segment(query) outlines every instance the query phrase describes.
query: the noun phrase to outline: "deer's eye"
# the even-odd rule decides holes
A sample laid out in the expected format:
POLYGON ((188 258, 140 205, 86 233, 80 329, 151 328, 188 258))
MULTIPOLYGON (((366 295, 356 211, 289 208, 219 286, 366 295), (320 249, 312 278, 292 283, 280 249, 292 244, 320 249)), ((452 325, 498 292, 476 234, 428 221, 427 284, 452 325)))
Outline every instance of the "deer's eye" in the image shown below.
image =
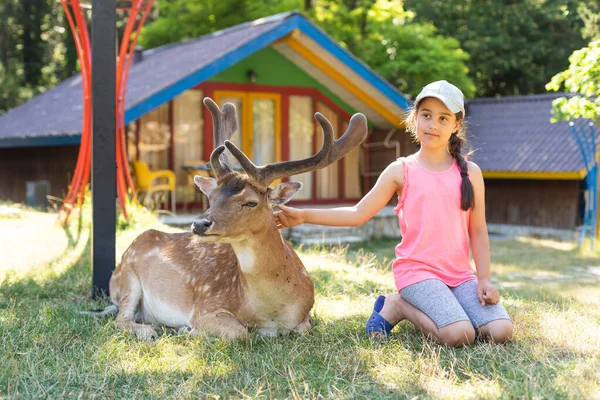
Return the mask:
POLYGON ((244 207, 253 208, 257 206, 257 202, 250 202, 243 204, 244 207))

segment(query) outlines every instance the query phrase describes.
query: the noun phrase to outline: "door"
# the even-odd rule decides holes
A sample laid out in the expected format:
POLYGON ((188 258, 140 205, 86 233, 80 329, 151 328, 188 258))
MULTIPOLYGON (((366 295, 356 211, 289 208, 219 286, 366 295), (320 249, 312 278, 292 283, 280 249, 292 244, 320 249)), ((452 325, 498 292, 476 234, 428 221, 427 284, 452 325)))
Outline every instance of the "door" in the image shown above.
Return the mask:
MULTIPOLYGON (((216 102, 221 108, 225 102, 232 102, 236 107, 238 122, 238 130, 230 140, 248 156, 255 164, 260 165, 281 161, 281 96, 276 93, 266 93, 223 91, 214 91, 214 97, 216 102)), ((231 161, 237 164, 236 160, 231 161)))

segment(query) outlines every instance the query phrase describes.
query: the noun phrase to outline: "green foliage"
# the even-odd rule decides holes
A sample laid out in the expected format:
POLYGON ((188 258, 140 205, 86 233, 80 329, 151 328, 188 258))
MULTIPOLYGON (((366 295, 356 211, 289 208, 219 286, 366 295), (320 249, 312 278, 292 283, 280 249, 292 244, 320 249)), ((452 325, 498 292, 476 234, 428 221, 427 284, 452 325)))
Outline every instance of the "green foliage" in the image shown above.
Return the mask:
POLYGON ((549 90, 559 91, 563 88, 569 92, 576 93, 576 95, 569 97, 563 97, 556 99, 553 103, 553 121, 585 118, 600 122, 600 40, 591 42, 588 46, 576 51, 569 57, 570 65, 567 69, 555 75, 551 80, 546 87, 549 90))
POLYGON ((0 94, 0 114, 9 109, 48 89, 75 72, 76 64, 72 49, 72 40, 60 2, 51 0, 32 0, 25 2, 14 0, 6 0, 0 4, 0 13, 2 20, 0 27, 0 80, 2 87, 0 94))
POLYGON ((584 38, 594 40, 600 40, 600 3, 593 3, 587 4, 583 3, 578 6, 578 13, 583 21, 585 25, 582 33, 584 38))
POLYGON ((510 95, 540 93, 544 92, 544 86, 552 76, 566 67, 568 54, 585 44, 581 32, 583 22, 577 11, 580 4, 585 2, 577 0, 532 0, 520 1, 486 0, 481 1, 463 0, 454 1, 438 0, 431 1, 413 0, 405 0, 406 8, 416 12, 416 21, 433 23, 439 30, 440 35, 452 37, 458 40, 462 48, 471 56, 467 63, 471 78, 475 81, 478 96, 510 95))
MULTIPOLYGON (((238 24, 282 12, 301 9, 319 26, 340 43, 404 93, 415 94, 425 84, 436 79, 447 79, 460 87, 467 96, 515 95, 543 92, 549 79, 568 66, 568 55, 585 45, 587 40, 600 40, 600 7, 595 0, 528 0, 524 1, 484 0, 433 1, 409 0, 247 0, 165 0, 157 2, 142 32, 139 44, 149 48, 193 38, 238 24)), ((77 71, 77 57, 67 21, 59 1, 49 0, 5 0, 0 3, 0 80, 2 87, 0 94, 0 114, 53 86, 77 71)), ((580 101, 581 115, 595 113, 589 102, 571 99, 568 108, 580 101)), ((127 13, 118 13, 118 37, 121 39, 127 13)))
POLYGON ((470 57, 460 48, 458 41, 438 34, 436 28, 431 24, 413 22, 413 14, 404 10, 403 2, 399 0, 366 0, 353 2, 355 8, 347 7, 344 2, 330 0, 317 2, 311 15, 316 23, 354 54, 359 55, 362 60, 401 91, 405 93, 415 95, 429 82, 441 79, 449 80, 462 89, 466 96, 473 96, 475 87, 468 75, 468 69, 465 63, 470 57))
POLYGON ((184 0, 173 0, 169 1, 160 1, 156 3, 159 17, 152 23, 144 26, 138 43, 145 48, 151 48, 170 43, 196 38, 202 35, 266 16, 299 8, 301 4, 301 0, 265 0, 258 2, 250 0, 230 0, 226 1, 210 0, 206 1, 184 0))
MULTIPOLYGON (((402 0, 315 0, 307 15, 331 36, 404 93, 415 94, 427 83, 440 79, 447 79, 460 87, 467 96, 474 94, 474 87, 465 64, 469 57, 461 48, 457 40, 439 35, 433 25, 426 23, 414 23, 412 14, 404 10, 402 0)), ((304 2, 296 0, 254 2, 249 0, 199 2, 192 0, 175 0, 158 4, 160 18, 144 28, 139 43, 148 48, 195 37, 237 24, 281 12, 300 8, 304 2)))
MULTIPOLYGON (((2 86, 0 93, 0 115, 8 110, 49 89, 78 71, 78 58, 70 28, 60 1, 52 0, 2 0, 0 4, 0 15, 2 19, 0 26, 0 82, 2 86)), ((119 12, 117 16, 118 37, 121 39, 128 13, 119 12)), ((90 25, 91 14, 87 11, 88 29, 90 25)))

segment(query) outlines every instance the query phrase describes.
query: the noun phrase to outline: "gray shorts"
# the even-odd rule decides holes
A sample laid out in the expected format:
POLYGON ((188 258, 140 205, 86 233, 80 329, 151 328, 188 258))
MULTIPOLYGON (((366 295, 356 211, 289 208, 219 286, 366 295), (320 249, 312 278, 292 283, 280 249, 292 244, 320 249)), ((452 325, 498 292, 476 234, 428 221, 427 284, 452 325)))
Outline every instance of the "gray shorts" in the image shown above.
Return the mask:
POLYGON ((482 306, 476 294, 477 280, 469 280, 454 288, 449 287, 439 279, 428 279, 406 287, 400 291, 401 297, 431 318, 439 329, 447 325, 460 321, 470 321, 475 329, 497 319, 510 319, 509 315, 500 303, 482 306))

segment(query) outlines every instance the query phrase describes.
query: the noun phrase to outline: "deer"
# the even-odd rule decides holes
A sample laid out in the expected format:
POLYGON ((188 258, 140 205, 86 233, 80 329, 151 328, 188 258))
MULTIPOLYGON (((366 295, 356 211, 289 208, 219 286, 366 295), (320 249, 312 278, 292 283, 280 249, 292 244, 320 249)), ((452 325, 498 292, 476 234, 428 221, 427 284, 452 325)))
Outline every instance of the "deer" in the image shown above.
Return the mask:
POLYGON ((274 181, 329 166, 364 141, 368 133, 366 116, 358 113, 351 117, 346 133, 334 141, 334 131, 329 121, 320 112, 314 115, 324 134, 322 148, 315 154, 305 159, 280 162, 257 166, 228 139, 237 129, 235 106, 228 102, 222 109, 209 97, 202 100, 211 113, 215 146, 208 164, 215 177, 194 176, 195 185, 208 197, 209 208, 192 222, 190 232, 167 233, 152 229, 143 232, 128 247, 110 278, 109 291, 112 305, 95 314, 117 313, 115 322, 118 329, 132 332, 142 339, 150 340, 157 337, 155 326, 160 325, 195 335, 202 332, 228 340, 245 340, 251 329, 264 336, 286 335, 292 332, 307 333, 311 328, 309 315, 314 303, 314 284, 301 260, 289 242, 284 240, 276 225, 272 208, 286 203, 301 189, 301 183, 285 181, 271 187, 274 181), (225 152, 226 148, 242 168, 234 168, 225 152))

